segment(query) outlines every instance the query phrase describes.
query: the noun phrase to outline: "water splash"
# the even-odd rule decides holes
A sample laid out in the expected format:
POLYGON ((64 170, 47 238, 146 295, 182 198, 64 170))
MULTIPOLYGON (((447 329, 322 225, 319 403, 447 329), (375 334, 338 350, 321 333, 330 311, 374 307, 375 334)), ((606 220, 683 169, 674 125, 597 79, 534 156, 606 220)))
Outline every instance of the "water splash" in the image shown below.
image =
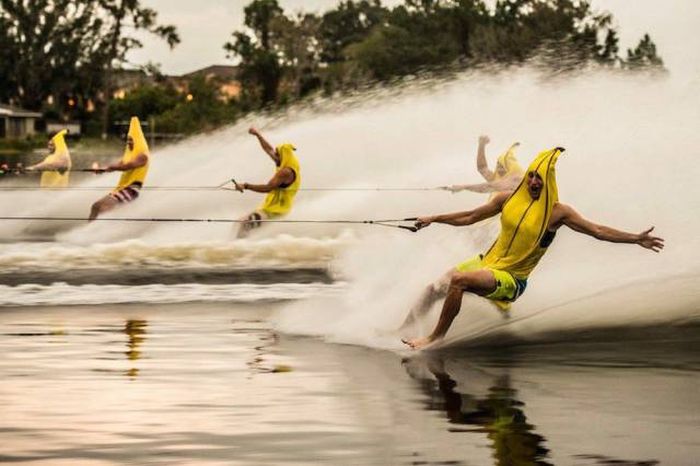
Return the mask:
MULTIPOLYGON (((657 309, 655 323, 695 317, 698 307, 698 215, 700 203, 696 185, 700 83, 670 76, 660 78, 594 72, 570 79, 551 79, 524 68, 505 71, 466 73, 449 82, 420 81, 395 90, 377 90, 358 98, 332 99, 293 109, 280 117, 253 117, 234 126, 156 151, 148 183, 155 185, 216 185, 233 176, 240 181, 260 182, 271 176, 273 165, 246 131, 254 122, 274 144, 291 140, 298 148, 305 187, 433 186, 480 181, 473 163, 476 141, 482 132, 491 135, 490 160, 516 139, 522 143, 518 156, 524 162, 543 148, 560 145, 568 149, 558 165, 560 197, 594 220, 636 232, 654 224, 669 246, 659 256, 634 246, 606 244, 563 230, 531 280, 527 294, 513 307, 513 319, 538 314, 537 325, 518 324, 518 339, 536 338, 543 326, 555 332, 577 322, 577 329, 622 325, 634 321, 641 309, 657 309), (622 300, 607 302, 605 312, 590 312, 595 303, 587 298, 601 294, 622 300), (668 310, 669 294, 674 296, 673 311, 668 310)), ((222 251, 237 266, 256 267, 266 259, 255 251, 274 251, 272 262, 279 266, 327 257, 338 274, 351 283, 340 296, 289 305, 277 318, 279 330, 320 335, 332 340, 395 347, 396 340, 376 336, 398 324, 421 288, 459 261, 483 250, 494 237, 494 224, 460 229, 436 225, 417 234, 369 227, 348 228, 336 225, 268 225, 246 242, 232 242, 230 225, 94 224, 69 226, 49 248, 68 265, 79 265, 81 256, 100 258, 99 248, 128 251, 124 257, 137 261, 172 261, 159 256, 170 248, 222 251)), ((484 201, 483 195, 441 192, 383 192, 303 191, 289 219, 340 219, 392 218, 468 209, 484 201)), ((179 216, 239 217, 254 209, 262 200, 262 195, 230 193, 145 192, 139 201, 113 214, 137 217, 179 216)), ((3 215, 85 215, 92 201, 91 192, 8 194, 0 210, 3 215)), ((482 302, 460 316, 449 339, 462 342, 488 334, 513 333, 516 326, 505 323, 482 302)), ((21 235, 27 224, 6 224, 4 236, 21 235)), ((10 247, 5 264, 18 258, 10 247)), ((29 225, 29 229, 56 228, 48 225, 29 225)), ((103 177, 87 184, 105 185, 103 177)), ((47 252, 37 245, 36 258, 47 252)))

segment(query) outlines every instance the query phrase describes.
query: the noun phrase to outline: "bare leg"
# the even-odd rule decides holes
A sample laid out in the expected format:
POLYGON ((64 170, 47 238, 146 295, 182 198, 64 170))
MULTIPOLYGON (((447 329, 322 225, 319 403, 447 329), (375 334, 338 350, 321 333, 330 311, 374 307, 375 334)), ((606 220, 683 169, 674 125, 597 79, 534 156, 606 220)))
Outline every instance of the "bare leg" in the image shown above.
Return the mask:
POLYGON ((246 238, 252 230, 261 226, 260 220, 265 218, 261 213, 256 211, 240 219, 242 223, 239 224, 238 230, 236 234, 236 239, 246 238))
POLYGON ((414 349, 422 348, 445 336, 454 319, 460 311, 463 292, 470 292, 482 296, 492 293, 496 288, 496 282, 492 272, 485 269, 467 272, 457 272, 453 273, 448 291, 439 320, 434 330, 428 337, 402 341, 414 349))
POLYGON ((116 207, 119 203, 117 200, 108 195, 97 201, 92 205, 90 214, 89 221, 95 220, 99 215, 109 211, 116 207))
POLYGON ((411 309, 409 313, 400 327, 399 330, 405 329, 412 325, 420 318, 426 314, 437 300, 441 299, 446 295, 452 275, 456 270, 450 270, 436 282, 429 285, 423 291, 415 305, 411 309))

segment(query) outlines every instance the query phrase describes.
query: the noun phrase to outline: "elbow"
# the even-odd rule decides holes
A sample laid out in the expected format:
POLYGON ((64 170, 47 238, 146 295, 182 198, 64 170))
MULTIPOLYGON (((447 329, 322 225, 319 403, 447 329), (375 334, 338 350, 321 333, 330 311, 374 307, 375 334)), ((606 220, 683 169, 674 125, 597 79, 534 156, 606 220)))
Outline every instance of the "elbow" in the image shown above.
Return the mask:
POLYGON ((608 238, 603 229, 599 227, 595 227, 591 232, 591 236, 598 240, 604 241, 609 239, 608 238))
POLYGON ((466 216, 458 219, 451 224, 454 226, 465 226, 469 225, 473 223, 473 220, 471 216, 466 216))

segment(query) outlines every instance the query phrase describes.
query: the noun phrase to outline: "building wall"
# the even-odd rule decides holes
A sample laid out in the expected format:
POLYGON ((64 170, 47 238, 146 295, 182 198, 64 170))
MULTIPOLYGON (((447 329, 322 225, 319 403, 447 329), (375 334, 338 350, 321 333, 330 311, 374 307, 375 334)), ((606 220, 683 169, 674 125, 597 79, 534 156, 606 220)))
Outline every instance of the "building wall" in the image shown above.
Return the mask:
POLYGON ((9 138, 21 138, 34 135, 36 133, 35 128, 35 124, 36 118, 30 117, 8 117, 3 119, 5 123, 4 126, 5 130, 4 133, 4 137, 9 138))

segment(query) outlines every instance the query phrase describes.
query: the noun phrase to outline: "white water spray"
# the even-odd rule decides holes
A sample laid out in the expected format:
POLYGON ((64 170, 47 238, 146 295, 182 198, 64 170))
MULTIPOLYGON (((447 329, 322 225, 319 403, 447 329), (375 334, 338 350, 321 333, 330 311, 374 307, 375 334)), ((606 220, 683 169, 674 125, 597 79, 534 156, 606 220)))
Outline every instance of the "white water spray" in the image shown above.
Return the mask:
MULTIPOLYGON (((291 140, 298 148, 304 187, 425 187, 479 181, 474 162, 477 137, 486 132, 493 140, 487 151, 491 161, 514 140, 522 143, 518 155, 523 165, 540 150, 558 145, 568 148, 558 164, 560 198, 593 220, 635 232, 655 224, 657 233, 667 239, 667 248, 658 255, 635 246, 606 244, 562 229, 542 263, 532 275, 527 293, 513 307, 511 321, 505 321, 481 299, 467 302, 447 341, 468 342, 508 338, 535 340, 564 331, 697 320, 699 293, 698 229, 700 200, 697 187, 700 108, 698 82, 673 77, 657 78, 593 72, 571 79, 551 79, 522 68, 496 73, 467 73, 449 83, 422 83, 353 100, 329 101, 292 111, 277 120, 254 119, 155 152, 147 184, 160 186, 215 185, 233 176, 239 181, 262 182, 272 174, 273 165, 246 130, 252 124, 260 125, 273 144, 291 140)), ((398 325, 423 286, 460 261, 484 250, 493 238, 493 226, 456 228, 436 225, 416 234, 370 226, 308 225, 268 225, 246 242, 231 244, 242 253, 229 261, 231 265, 255 267, 262 253, 266 266, 308 263, 322 256, 350 284, 344 293, 321 300, 302 301, 285 309, 277 318, 280 330, 319 335, 338 341, 376 345, 388 343, 375 335, 398 325)), ((185 244, 205 251, 210 244, 218 254, 199 253, 196 258, 217 257, 216 266, 222 266, 220 250, 231 237, 231 225, 114 224, 97 222, 61 233, 51 247, 55 256, 75 257, 75 247, 103 261, 96 249, 109 242, 114 250, 139 251, 136 258, 130 253, 113 255, 115 270, 126 260, 177 264, 185 244)), ((396 218, 469 209, 484 201, 484 195, 440 192, 302 191, 290 219, 347 219, 396 218)), ((263 196, 228 192, 145 192, 137 202, 112 215, 136 217, 239 217, 257 207, 263 196)), ((95 193, 79 191, 64 193, 5 193, 2 215, 86 215, 95 193)), ((23 260, 39 262, 46 248, 26 245, 19 254, 23 260)), ((26 224, 5 225, 4 235, 18 234, 26 224)), ((105 185, 105 176, 88 184, 105 185)))

